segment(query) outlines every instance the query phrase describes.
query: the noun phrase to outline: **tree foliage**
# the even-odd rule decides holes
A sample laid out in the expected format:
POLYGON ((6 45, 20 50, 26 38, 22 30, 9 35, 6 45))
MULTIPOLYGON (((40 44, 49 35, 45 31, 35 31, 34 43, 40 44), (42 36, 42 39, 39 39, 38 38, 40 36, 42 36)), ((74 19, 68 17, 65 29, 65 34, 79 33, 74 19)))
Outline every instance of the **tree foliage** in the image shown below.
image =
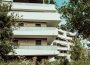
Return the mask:
POLYGON ((16 18, 18 18, 18 17, 13 15, 12 13, 11 15, 7 14, 11 11, 11 3, 8 3, 0 1, 0 57, 4 57, 4 55, 5 55, 12 51, 13 50, 12 45, 13 47, 13 35, 12 30, 13 32, 12 26, 16 27, 15 26, 16 18))
POLYGON ((62 14, 62 17, 66 19, 67 23, 66 26, 69 31, 78 31, 78 32, 81 36, 82 34, 84 38, 86 38, 90 37, 90 0, 69 0, 69 3, 66 3, 66 4, 62 6, 58 9, 60 14, 62 14))
POLYGON ((83 46, 81 44, 80 39, 75 37, 73 40, 73 46, 71 48, 71 59, 75 61, 82 60, 86 60, 88 56, 88 54, 85 48, 83 48, 83 46))

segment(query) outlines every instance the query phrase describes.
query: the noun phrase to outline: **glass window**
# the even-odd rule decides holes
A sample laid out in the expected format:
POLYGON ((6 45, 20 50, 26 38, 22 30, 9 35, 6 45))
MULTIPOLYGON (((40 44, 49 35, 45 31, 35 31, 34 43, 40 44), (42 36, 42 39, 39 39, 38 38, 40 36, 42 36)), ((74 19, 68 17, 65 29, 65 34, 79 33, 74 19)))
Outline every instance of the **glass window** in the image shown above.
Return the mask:
POLYGON ((41 40, 36 40, 36 45, 41 45, 41 40))
POLYGON ((36 24, 36 27, 41 27, 41 24, 36 24))
POLYGON ((67 51, 63 50, 61 50, 60 53, 67 53, 67 51))
POLYGON ((14 44, 13 42, 14 46, 12 47, 16 48, 18 48, 16 47, 20 44, 18 44, 18 40, 13 40, 14 44))

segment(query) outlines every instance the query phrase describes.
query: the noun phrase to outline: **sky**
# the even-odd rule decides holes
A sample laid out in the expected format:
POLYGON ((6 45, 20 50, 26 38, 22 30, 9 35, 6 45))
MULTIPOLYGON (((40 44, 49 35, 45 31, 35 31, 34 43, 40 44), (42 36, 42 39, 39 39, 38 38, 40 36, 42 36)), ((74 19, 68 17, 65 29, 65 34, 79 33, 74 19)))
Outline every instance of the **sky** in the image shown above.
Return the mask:
MULTIPOLYGON (((64 2, 68 2, 70 0, 55 0, 56 4, 58 7, 62 6, 64 2)), ((61 19, 61 23, 60 21, 59 26, 63 24, 67 24, 66 23, 65 19, 61 19)))
POLYGON ((56 4, 56 5, 61 6, 62 6, 64 2, 68 2, 70 0, 55 0, 56 4))

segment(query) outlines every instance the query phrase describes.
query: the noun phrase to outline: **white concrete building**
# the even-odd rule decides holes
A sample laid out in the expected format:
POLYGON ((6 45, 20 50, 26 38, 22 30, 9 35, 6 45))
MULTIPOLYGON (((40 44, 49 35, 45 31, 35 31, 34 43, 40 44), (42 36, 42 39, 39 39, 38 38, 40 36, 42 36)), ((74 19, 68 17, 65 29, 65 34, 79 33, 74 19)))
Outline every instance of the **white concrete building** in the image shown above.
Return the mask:
POLYGON ((20 28, 17 28, 17 29, 13 31, 14 35, 14 43, 15 41, 16 45, 20 45, 18 47, 14 49, 15 51, 14 55, 13 53, 9 53, 9 55, 13 55, 17 56, 19 55, 24 56, 22 55, 26 56, 29 56, 34 57, 34 56, 40 59, 42 58, 46 58, 49 59, 55 56, 66 57, 69 59, 70 59, 70 54, 67 52, 70 50, 70 46, 72 43, 71 44, 72 37, 76 34, 74 33, 73 33, 61 30, 62 29, 58 29, 58 25, 60 22, 60 14, 58 14, 55 8, 55 6, 52 1, 50 2, 50 0, 6 0, 4 1, 12 2, 12 11, 10 11, 15 13, 16 14, 20 14, 18 15, 23 17, 22 18, 17 20, 17 25, 20 25, 20 28), (48 4, 49 3, 51 4, 48 4))
POLYGON ((50 1, 48 0, 4 0, 7 1, 12 2, 12 11, 10 12, 15 12, 13 13, 20 15, 18 16, 22 16, 22 18, 21 19, 17 19, 17 21, 16 25, 17 25, 21 26, 13 31, 14 35, 14 42, 17 43, 15 44, 20 46, 14 48, 15 53, 9 53, 9 55, 22 56, 27 56, 34 57, 34 56, 38 58, 39 58, 39 60, 42 58, 50 59, 51 58, 58 55, 59 52, 57 50, 57 46, 51 46, 51 44, 56 38, 58 34, 58 30, 57 28, 60 21, 60 15, 56 12, 55 5, 51 3, 53 3, 54 2, 49 2, 50 1), (49 5, 48 2, 50 3, 49 5))
POLYGON ((76 34, 76 32, 72 33, 73 32, 69 32, 61 29, 58 29, 58 35, 56 39, 56 41, 55 39, 52 43, 52 45, 54 45, 58 47, 59 55, 58 56, 62 58, 67 58, 70 62, 70 53, 68 52, 72 49, 70 48, 72 44, 73 46, 72 40, 73 38, 76 34))

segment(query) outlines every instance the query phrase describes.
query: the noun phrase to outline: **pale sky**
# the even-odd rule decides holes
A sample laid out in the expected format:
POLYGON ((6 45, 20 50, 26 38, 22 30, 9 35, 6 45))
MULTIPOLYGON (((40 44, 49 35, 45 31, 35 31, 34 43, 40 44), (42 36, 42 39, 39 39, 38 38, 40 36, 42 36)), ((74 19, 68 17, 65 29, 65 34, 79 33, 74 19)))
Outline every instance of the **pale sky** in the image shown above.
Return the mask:
MULTIPOLYGON (((57 6, 60 6, 58 7, 62 6, 64 2, 68 2, 70 0, 55 0, 57 6)), ((60 27, 61 24, 65 24, 66 23, 65 19, 61 19, 61 21, 59 25, 60 27)))
POLYGON ((55 0, 55 1, 58 6, 62 6, 64 2, 68 2, 70 0, 55 0))

